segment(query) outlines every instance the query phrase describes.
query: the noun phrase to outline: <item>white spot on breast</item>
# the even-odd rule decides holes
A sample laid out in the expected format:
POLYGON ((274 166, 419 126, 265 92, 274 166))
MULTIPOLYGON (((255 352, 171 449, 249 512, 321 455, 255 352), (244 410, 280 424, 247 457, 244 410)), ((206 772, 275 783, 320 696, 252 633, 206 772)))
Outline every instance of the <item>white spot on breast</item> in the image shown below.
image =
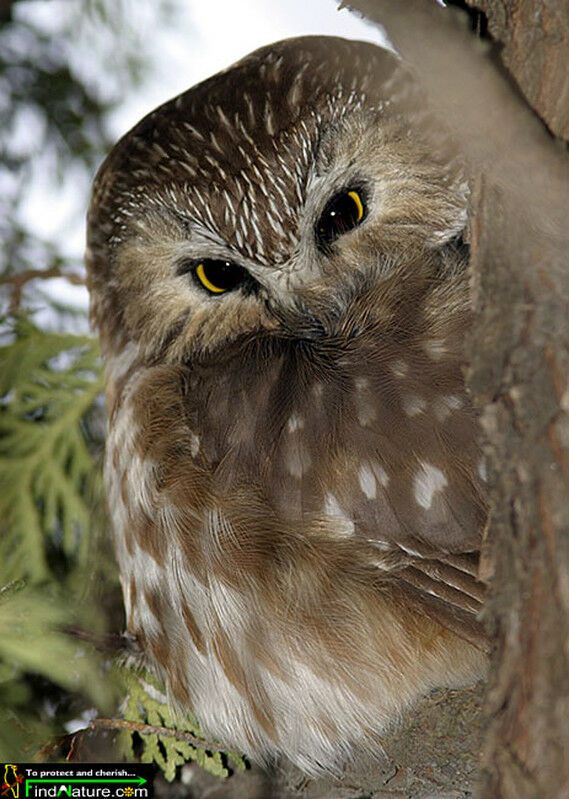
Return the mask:
POLYGON ((333 517, 338 522, 335 526, 336 532, 343 536, 350 536, 354 534, 355 530, 354 522, 344 513, 335 495, 331 493, 327 493, 325 498, 324 511, 327 516, 333 517))
POLYGON ((424 411, 426 407, 426 402, 422 397, 416 396, 409 396, 404 398, 402 402, 404 411, 409 417, 413 417, 418 415, 424 411))
POLYGON ((389 483, 389 477, 384 467, 374 460, 370 460, 370 465, 373 472, 378 483, 384 487, 387 487, 389 483))
POLYGON ((361 426, 370 426, 377 417, 376 408, 373 401, 373 397, 370 391, 370 382, 368 378, 360 377, 355 380, 356 394, 356 404, 358 420, 361 426))
POLYGON ((196 458, 199 452, 200 448, 200 437, 194 433, 190 433, 190 451, 192 458, 196 458))
POLYGON ((298 479, 302 477, 310 467, 311 463, 310 455, 302 441, 287 449, 287 467, 289 474, 298 479))
POLYGON ((360 487, 365 496, 369 499, 375 499, 377 490, 375 477, 369 465, 367 464, 362 464, 359 469, 358 476, 360 487))
POLYGON ((433 360, 440 360, 447 352, 447 348, 444 340, 437 338, 432 338, 424 341, 423 346, 424 352, 433 360))
POLYGON ((435 400, 432 405, 435 415, 440 422, 444 422, 446 419, 453 411, 462 408, 463 402, 461 398, 455 395, 449 395, 447 396, 442 396, 435 400))
POLYGON ((443 472, 437 467, 424 461, 415 476, 413 483, 415 500, 420 506, 426 509, 430 509, 434 495, 449 484, 443 472))
POLYGON ((367 498, 371 500, 376 498, 377 494, 377 483, 385 488, 389 483, 389 477, 384 467, 373 458, 369 461, 361 464, 358 475, 359 484, 362 491, 367 498))
POLYGON ((478 474, 480 478, 483 482, 488 482, 488 472, 487 465, 486 461, 484 457, 479 460, 477 470, 478 470, 478 474))
POLYGON ((289 433, 293 433, 300 429, 304 428, 304 420, 298 414, 294 413, 289 417, 287 424, 287 428, 289 433))
POLYGON ((338 517, 343 515, 341 508, 337 499, 332 493, 327 493, 325 499, 325 504, 324 509, 326 514, 333 516, 339 516, 338 517))

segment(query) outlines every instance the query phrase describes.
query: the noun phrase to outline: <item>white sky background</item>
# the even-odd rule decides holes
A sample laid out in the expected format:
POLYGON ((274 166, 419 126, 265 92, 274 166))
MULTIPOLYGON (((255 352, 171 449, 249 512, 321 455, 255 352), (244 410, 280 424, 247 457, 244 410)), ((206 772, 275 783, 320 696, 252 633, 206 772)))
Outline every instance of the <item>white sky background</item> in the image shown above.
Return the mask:
MULTIPOLYGON (((382 31, 345 10, 338 11, 335 0, 236 0, 174 0, 176 25, 157 29, 153 5, 132 0, 131 11, 135 14, 144 42, 148 42, 148 54, 158 66, 141 86, 109 118, 109 128, 117 139, 156 106, 227 66, 258 47, 279 39, 306 34, 329 34, 386 44, 382 31)), ((36 172, 21 212, 25 225, 42 237, 61 242, 63 254, 72 257, 82 256, 85 237, 85 218, 89 189, 84 175, 70 175, 59 185, 50 175, 49 165, 43 164, 36 172)), ((57 300, 74 307, 87 308, 88 301, 86 288, 71 286, 64 278, 49 281, 41 287, 57 300)), ((57 20, 68 0, 29 2, 26 16, 40 18, 43 29, 57 29, 57 20)), ((70 59, 81 73, 89 75, 101 60, 90 62, 88 43, 78 35, 78 42, 71 46, 70 59)), ((34 318, 41 325, 50 326, 50 312, 38 310, 34 318)), ((112 53, 109 53, 110 66, 112 70, 112 53)))

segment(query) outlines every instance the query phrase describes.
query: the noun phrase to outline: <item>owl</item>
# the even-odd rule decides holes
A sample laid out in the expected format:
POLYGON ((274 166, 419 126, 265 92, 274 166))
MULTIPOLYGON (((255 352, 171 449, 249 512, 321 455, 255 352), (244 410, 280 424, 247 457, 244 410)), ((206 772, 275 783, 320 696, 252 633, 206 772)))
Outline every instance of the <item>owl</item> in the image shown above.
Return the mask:
POLYGON ((310 775, 338 769, 353 753, 375 752, 384 733, 418 697, 435 687, 464 685, 480 677, 486 662, 484 635, 477 619, 484 588, 477 578, 478 552, 487 514, 476 414, 463 382, 463 345, 470 318, 467 246, 462 241, 468 198, 459 166, 438 156, 417 118, 403 111, 401 69, 393 55, 371 44, 330 37, 301 37, 266 46, 153 111, 118 142, 97 174, 89 213, 87 260, 93 324, 98 328, 105 362, 108 415, 105 478, 129 631, 166 686, 174 709, 194 712, 206 734, 264 764, 284 755, 310 775))

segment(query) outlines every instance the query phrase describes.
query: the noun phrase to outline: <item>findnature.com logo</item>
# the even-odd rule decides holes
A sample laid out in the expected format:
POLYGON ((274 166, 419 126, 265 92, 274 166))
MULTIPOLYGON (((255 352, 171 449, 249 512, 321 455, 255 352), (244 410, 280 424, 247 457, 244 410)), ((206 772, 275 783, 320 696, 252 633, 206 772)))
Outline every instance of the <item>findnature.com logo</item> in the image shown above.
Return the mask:
POLYGON ((131 764, 127 766, 107 764, 7 764, 2 767, 3 782, 0 794, 0 799, 41 799, 45 797, 52 799, 75 799, 79 797, 88 799, 151 799, 153 795, 153 782, 154 770, 152 766, 147 764, 131 764))

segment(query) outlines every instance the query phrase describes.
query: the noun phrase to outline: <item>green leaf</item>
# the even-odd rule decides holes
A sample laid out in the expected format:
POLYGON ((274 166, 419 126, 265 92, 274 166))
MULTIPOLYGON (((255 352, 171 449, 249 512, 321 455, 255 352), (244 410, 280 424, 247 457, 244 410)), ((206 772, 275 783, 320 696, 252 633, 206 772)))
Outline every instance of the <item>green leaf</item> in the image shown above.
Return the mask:
POLYGON ((25 673, 40 675, 64 689, 81 695, 91 703, 102 709, 109 709, 114 705, 118 692, 118 683, 109 678, 109 670, 92 646, 67 634, 64 629, 78 621, 67 596, 54 585, 28 588, 17 582, 0 590, 0 761, 13 758, 33 757, 39 747, 50 739, 56 731, 47 718, 41 718, 40 708, 30 710, 30 691, 22 677, 25 673))
MULTIPOLYGON (((246 764, 242 757, 235 753, 227 753, 211 749, 212 743, 203 739, 198 723, 190 714, 183 718, 173 712, 163 692, 163 688, 152 675, 145 671, 136 672, 126 667, 124 676, 128 691, 124 712, 124 719, 139 725, 136 731, 140 735, 143 747, 141 757, 142 762, 155 762, 164 773, 165 778, 170 782, 175 778, 177 767, 191 760, 195 761, 205 770, 218 777, 225 778, 229 775, 228 763, 234 770, 245 770, 246 764), (191 742, 183 739, 183 733, 188 733, 196 740, 191 742), (162 732, 151 728, 161 728, 162 732)), ((133 759, 132 732, 124 732, 119 739, 121 750, 127 759, 133 759)))
POLYGON ((93 498, 102 495, 100 468, 96 464, 85 420, 102 389, 101 371, 96 341, 88 337, 39 331, 28 319, 20 318, 15 322, 13 341, 0 349, 0 530, 4 531, 0 552, 5 580, 26 575, 34 583, 52 576, 47 554, 50 547, 61 555, 67 563, 85 564, 87 560, 93 498))
POLYGON ((0 658, 6 669, 6 664, 16 666, 18 670, 42 675, 68 690, 82 692, 98 706, 109 706, 109 677, 103 673, 100 659, 89 645, 75 639, 65 633, 65 628, 77 621, 72 609, 53 587, 47 587, 21 588, 14 591, 3 590, 0 594, 0 658))

